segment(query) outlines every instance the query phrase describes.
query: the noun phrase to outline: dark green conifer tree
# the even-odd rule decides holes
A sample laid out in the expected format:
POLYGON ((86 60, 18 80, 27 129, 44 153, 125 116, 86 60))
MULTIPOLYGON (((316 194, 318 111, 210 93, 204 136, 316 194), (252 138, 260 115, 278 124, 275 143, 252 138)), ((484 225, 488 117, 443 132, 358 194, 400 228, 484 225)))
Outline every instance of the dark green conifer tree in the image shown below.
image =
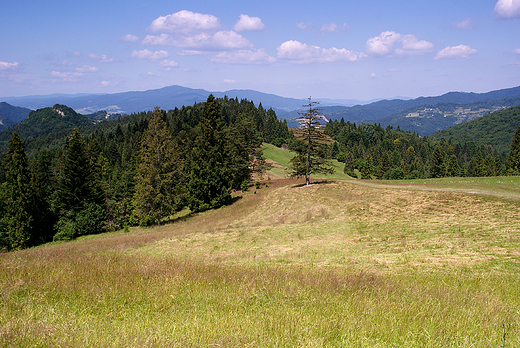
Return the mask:
POLYGON ((446 175, 450 177, 452 177, 459 176, 460 172, 460 169, 457 158, 455 154, 452 154, 449 159, 448 165, 447 166, 446 175))
POLYGON ((100 233, 103 229, 103 224, 106 219, 106 212, 104 204, 104 196, 99 182, 97 181, 92 168, 91 160, 88 155, 86 145, 83 137, 76 127, 67 140, 63 166, 61 176, 58 183, 58 199, 55 206, 59 219, 57 226, 57 233, 53 238, 58 240, 62 239, 67 240, 82 235, 100 233))
POLYGON ((164 121, 165 113, 156 106, 142 140, 139 161, 135 178, 136 183, 133 203, 135 208, 134 212, 141 225, 149 225, 155 223, 160 223, 161 219, 170 215, 180 207, 182 201, 180 188, 181 180, 181 163, 178 153, 175 148, 170 134, 164 121))
POLYGON ((440 145, 436 146, 431 156, 430 160, 429 177, 432 178, 440 178, 445 176, 445 167, 444 160, 443 151, 442 147, 440 145))
POLYGON ((518 174, 520 173, 520 127, 518 127, 512 139, 510 147, 510 151, 509 156, 507 162, 508 171, 511 173, 518 174))
POLYGON ((2 218, 5 229, 5 239, 8 249, 20 249, 28 247, 34 244, 35 223, 34 214, 35 202, 33 189, 30 180, 30 173, 24 145, 16 132, 14 132, 9 142, 8 149, 4 159, 4 164, 6 181, 3 186, 5 193, 5 214, 2 218))
POLYGON ((188 194, 189 206, 192 211, 197 212, 219 207, 228 203, 231 201, 231 195, 232 173, 229 166, 230 162, 229 155, 226 150, 228 138, 227 138, 225 124, 220 112, 220 105, 213 95, 210 95, 204 105, 202 116, 198 128, 198 134, 194 142, 194 146, 189 157, 189 171, 188 194))

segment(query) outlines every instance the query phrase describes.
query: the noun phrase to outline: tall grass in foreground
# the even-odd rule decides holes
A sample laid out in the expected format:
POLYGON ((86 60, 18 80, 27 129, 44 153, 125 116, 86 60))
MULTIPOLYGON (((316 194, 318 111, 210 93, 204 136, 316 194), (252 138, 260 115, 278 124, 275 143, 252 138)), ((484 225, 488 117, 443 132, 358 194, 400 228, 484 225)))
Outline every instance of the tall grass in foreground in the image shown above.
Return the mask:
POLYGON ((58 253, 45 249, 4 259, 0 341, 3 346, 249 346, 286 346, 437 347, 502 346, 502 324, 514 325, 505 341, 512 348, 520 343, 516 327, 519 319, 517 294, 508 289, 519 288, 519 280, 490 276, 433 274, 429 275, 392 277, 318 269, 270 267, 236 267, 148 257, 127 256, 117 252, 104 252, 98 255, 58 253))
POLYGON ((182 347, 520 347, 520 275, 518 258, 520 254, 520 210, 517 203, 450 192, 408 191, 360 186, 349 183, 329 183, 307 187, 273 184, 255 194, 247 194, 231 206, 197 215, 184 221, 149 229, 134 229, 129 233, 112 233, 0 255, 0 346, 182 347))

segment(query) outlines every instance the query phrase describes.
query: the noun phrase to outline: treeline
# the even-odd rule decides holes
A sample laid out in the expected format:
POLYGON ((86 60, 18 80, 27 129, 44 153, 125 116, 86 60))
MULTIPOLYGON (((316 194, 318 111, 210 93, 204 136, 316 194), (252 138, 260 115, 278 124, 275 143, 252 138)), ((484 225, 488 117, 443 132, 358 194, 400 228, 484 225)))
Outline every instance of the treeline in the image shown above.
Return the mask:
POLYGON ((249 185, 254 174, 261 175, 267 167, 260 148, 262 141, 280 145, 294 141, 285 121, 279 121, 272 109, 266 110, 260 104, 257 108, 252 101, 225 98, 216 100, 211 94, 206 102, 166 111, 156 107, 153 112, 134 114, 115 121, 104 121, 97 125, 76 129, 64 140, 54 139, 46 142, 39 139, 28 139, 29 152, 17 132, 12 133, 6 153, 2 157, 0 176, 0 246, 7 250, 24 248, 54 240, 69 240, 82 235, 120 229, 126 226, 159 224, 168 219, 176 212, 187 207, 193 212, 216 208, 232 202, 231 191, 249 185), (46 146, 33 147, 35 143, 46 146))
POLYGON ((507 154, 496 151, 491 145, 477 145, 472 141, 468 141, 462 144, 443 141, 434 141, 429 136, 421 137, 415 132, 403 131, 398 128, 394 130, 391 126, 384 128, 379 125, 356 124, 342 120, 329 121, 324 132, 336 141, 332 146, 332 155, 345 164, 345 173, 357 178, 356 168, 363 179, 412 179, 433 177, 458 176, 470 176, 475 177, 505 175, 508 169, 512 172, 512 167, 507 165, 507 154))

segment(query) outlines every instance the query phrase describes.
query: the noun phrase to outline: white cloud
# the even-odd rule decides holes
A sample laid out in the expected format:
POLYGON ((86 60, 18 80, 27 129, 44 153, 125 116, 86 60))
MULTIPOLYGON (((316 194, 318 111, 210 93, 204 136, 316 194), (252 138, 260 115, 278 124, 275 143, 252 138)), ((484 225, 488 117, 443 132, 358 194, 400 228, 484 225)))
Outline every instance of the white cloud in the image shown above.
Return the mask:
POLYGON ((472 55, 478 52, 477 50, 470 47, 471 46, 463 45, 460 45, 456 46, 449 46, 439 51, 435 57, 436 60, 440 59, 461 58, 468 58, 472 55))
POLYGON ((432 52, 435 46, 430 42, 423 40, 419 40, 413 35, 403 35, 399 40, 402 44, 402 49, 396 49, 396 53, 399 55, 408 54, 420 54, 430 52, 432 52))
POLYGON ((92 72, 90 73, 99 71, 99 68, 86 65, 84 65, 81 67, 76 68, 76 72, 77 71, 81 73, 92 72))
POLYGON ((366 54, 351 51, 344 49, 340 49, 333 47, 329 49, 321 48, 317 46, 308 45, 294 40, 283 42, 277 49, 278 53, 278 58, 292 60, 290 61, 301 63, 324 62, 355 61, 366 57, 366 54))
POLYGON ((377 78, 377 74, 375 73, 373 73, 369 76, 372 78, 377 78))
POLYGON ((147 45, 175 45, 175 44, 172 38, 167 34, 164 34, 164 33, 159 36, 152 35, 148 35, 143 39, 142 44, 147 45))
POLYGON ((101 85, 105 87, 110 85, 112 84, 108 81, 103 80, 102 82, 101 80, 101 85))
POLYGON ((153 32, 187 33, 195 31, 200 31, 215 30, 219 28, 218 18, 212 15, 196 13, 187 10, 183 10, 166 16, 160 16, 151 23, 149 30, 153 32))
POLYGON ((401 34, 391 31, 384 31, 379 36, 371 38, 367 41, 366 46, 367 53, 371 54, 380 55, 387 55, 392 53, 395 42, 401 38, 401 34))
POLYGON ((453 22, 451 26, 452 28, 456 29, 467 30, 471 30, 474 28, 473 23, 471 18, 467 18, 466 20, 459 22, 453 22))
POLYGON ((250 42, 239 34, 233 31, 219 31, 213 34, 209 33, 201 33, 190 36, 181 36, 174 38, 166 34, 162 34, 159 36, 148 35, 143 39, 142 43, 146 45, 166 45, 189 48, 210 49, 238 49, 253 46, 250 42))
POLYGON ((227 52, 222 52, 215 55, 210 61, 221 63, 234 64, 268 64, 273 63, 276 59, 270 56, 262 49, 256 50, 238 50, 227 52))
POLYGON ((139 37, 135 35, 129 34, 123 36, 119 39, 122 41, 133 42, 137 42, 139 39, 139 37))
POLYGON ((495 6, 494 11, 497 16, 501 18, 520 18, 520 0, 498 0, 495 6))
POLYGON ((83 76, 83 73, 77 72, 68 72, 52 71, 51 74, 51 76, 60 78, 64 80, 71 81, 78 81, 79 79, 79 77, 83 76))
POLYGON ((228 84, 232 84, 236 83, 236 80, 232 79, 224 79, 223 82, 228 84))
POLYGON ((296 25, 300 30, 304 30, 311 29, 313 28, 311 24, 310 23, 306 23, 302 22, 301 23, 297 23, 296 25))
POLYGON ((340 30, 344 30, 346 31, 350 30, 350 29, 346 23, 342 24, 343 25, 338 25, 335 23, 330 23, 326 24, 323 24, 321 28, 321 31, 324 32, 336 32, 340 30))
POLYGON ((518 49, 514 49, 512 52, 512 53, 519 54, 520 56, 520 48, 516 48, 518 49))
POLYGON ((235 31, 257 31, 261 30, 265 28, 265 25, 264 25, 259 17, 249 17, 248 15, 242 14, 241 14, 239 19, 235 25, 234 28, 235 31))
POLYGON ((114 60, 113 58, 106 55, 88 54, 89 58, 94 61, 105 63, 109 62, 113 62, 114 60))
POLYGON ((18 67, 19 63, 18 62, 14 62, 10 63, 8 62, 0 61, 0 70, 4 70, 13 69, 17 67, 18 67))
POLYGON ((168 71, 171 70, 173 68, 178 66, 178 62, 170 60, 164 60, 158 64, 161 65, 159 66, 166 68, 164 69, 168 71))
POLYGON ((135 57, 139 59, 146 59, 152 61, 158 60, 169 57, 169 52, 162 50, 153 52, 148 50, 149 49, 145 49, 140 51, 134 50, 131 56, 131 57, 135 57))
POLYGON ((398 55, 420 54, 432 52, 435 46, 430 42, 423 40, 419 40, 413 35, 404 35, 391 31, 385 31, 378 36, 368 39, 366 45, 367 53, 374 55, 387 56, 395 52, 398 55), (394 46, 398 43, 400 43, 402 47, 394 50, 394 46))

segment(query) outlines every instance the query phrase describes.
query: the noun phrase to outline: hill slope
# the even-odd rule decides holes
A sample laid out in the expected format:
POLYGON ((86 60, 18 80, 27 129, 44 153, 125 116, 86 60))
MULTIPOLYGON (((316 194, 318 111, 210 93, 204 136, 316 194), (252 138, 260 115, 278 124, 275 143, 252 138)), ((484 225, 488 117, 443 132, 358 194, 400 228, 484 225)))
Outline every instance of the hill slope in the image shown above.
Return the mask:
MULTIPOLYGON (((0 346, 129 346, 314 347, 437 347, 441 341, 452 347, 491 346, 520 346, 520 331, 513 329, 503 334, 509 325, 516 329, 520 322, 518 287, 520 271, 517 256, 520 250, 520 212, 517 202, 479 196, 450 190, 427 190, 421 182, 409 183, 398 188, 361 181, 333 182, 306 187, 296 180, 281 180, 258 190, 258 194, 246 193, 232 205, 181 219, 172 224, 149 228, 131 228, 128 233, 117 232, 0 255, 0 288, 2 295, 0 310, 0 346)), ((507 188, 518 192, 520 183, 517 177, 508 179, 507 188)), ((494 178, 478 181, 492 188, 499 184, 494 178)))
POLYGON ((0 102, 0 130, 4 129, 16 123, 20 122, 26 118, 31 111, 30 109, 19 107, 13 106, 5 102, 0 102))
POLYGON ((71 132, 74 128, 88 125, 94 123, 86 117, 75 112, 72 108, 62 105, 57 104, 52 107, 49 107, 30 112, 26 119, 15 125, 0 132, 0 149, 4 150, 6 144, 10 138, 13 131, 17 131, 21 139, 38 138, 43 138, 51 134, 60 137, 71 132))
POLYGON ((451 139, 456 142, 463 143, 467 141, 472 141, 478 144, 487 144, 492 145, 495 149, 499 151, 509 152, 510 148, 511 140, 516 130, 520 125, 520 106, 514 107, 494 112, 484 116, 465 123, 460 124, 447 129, 442 130, 432 134, 431 137, 435 139, 442 139, 446 140, 451 139))

